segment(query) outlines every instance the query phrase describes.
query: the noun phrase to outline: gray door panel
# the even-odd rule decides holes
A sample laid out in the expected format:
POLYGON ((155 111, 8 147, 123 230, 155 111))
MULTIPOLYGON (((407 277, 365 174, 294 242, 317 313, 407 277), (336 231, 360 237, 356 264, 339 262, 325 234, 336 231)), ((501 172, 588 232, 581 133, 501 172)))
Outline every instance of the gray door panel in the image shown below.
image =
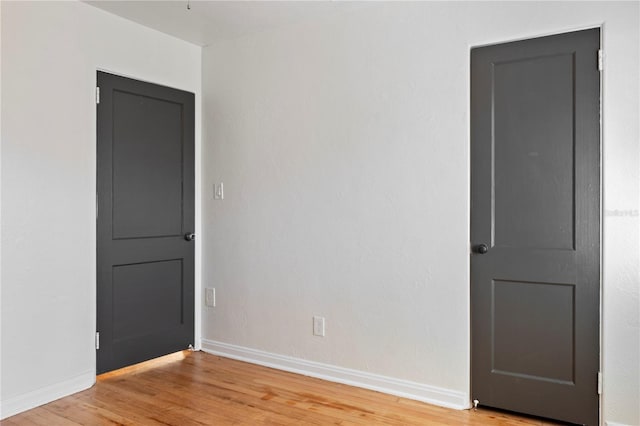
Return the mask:
POLYGON ((101 373, 187 348, 194 340, 194 244, 183 237, 194 230, 194 94, 99 72, 100 102, 97 108, 98 171, 97 270, 97 329, 100 334, 100 347, 97 351, 97 372, 101 373))
POLYGON ((599 366, 599 342, 600 204, 599 75, 597 57, 600 41, 599 29, 595 29, 474 49, 471 54, 471 245, 487 244, 488 252, 471 254, 472 397, 484 405, 577 423, 598 424, 597 374, 599 366))

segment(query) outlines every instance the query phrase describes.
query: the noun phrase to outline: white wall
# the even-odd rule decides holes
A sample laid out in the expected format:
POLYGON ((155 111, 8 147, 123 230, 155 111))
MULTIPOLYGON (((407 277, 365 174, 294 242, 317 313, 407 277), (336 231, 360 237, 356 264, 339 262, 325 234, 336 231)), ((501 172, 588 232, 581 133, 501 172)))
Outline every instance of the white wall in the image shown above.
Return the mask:
POLYGON ((445 404, 448 390, 463 406, 469 399, 469 271, 467 249, 469 238, 469 48, 474 46, 602 25, 607 68, 604 74, 604 216, 603 314, 604 420, 640 425, 639 316, 639 235, 638 3, 589 2, 411 3, 374 3, 366 10, 335 19, 284 28, 209 46, 203 50, 204 138, 203 145, 204 193, 203 284, 217 289, 217 307, 203 309, 203 347, 209 350, 308 372, 319 371, 336 379, 363 373, 362 377, 393 385, 393 378, 432 392, 431 399, 445 404), (321 315, 327 318, 327 337, 311 336, 311 315, 321 315), (225 200, 213 201, 211 187, 222 180, 225 185, 225 200))
POLYGON ((2 70, 2 250, 2 322, 1 385, 2 417, 92 385, 95 379, 95 185, 96 165, 95 94, 96 70, 101 69, 189 91, 196 93, 196 143, 199 149, 201 51, 198 47, 116 17, 86 4, 74 2, 3 2, 1 6, 2 70))

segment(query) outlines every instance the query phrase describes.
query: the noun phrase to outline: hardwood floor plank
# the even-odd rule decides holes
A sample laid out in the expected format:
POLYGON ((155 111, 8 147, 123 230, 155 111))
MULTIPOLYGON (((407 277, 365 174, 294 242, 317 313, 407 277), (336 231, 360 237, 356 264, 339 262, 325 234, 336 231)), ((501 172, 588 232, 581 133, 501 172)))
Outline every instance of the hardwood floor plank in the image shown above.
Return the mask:
MULTIPOLYGON (((11 419, 6 423, 7 425, 52 426, 76 426, 79 424, 54 413, 50 413, 45 410, 34 409, 27 412, 23 418, 13 420, 11 419)), ((1 422, 4 426, 5 421, 1 422)))
POLYGON ((379 425, 399 426, 404 425, 462 425, 485 426, 502 425, 507 426, 554 425, 539 419, 482 409, 476 410, 452 410, 394 396, 281 371, 198 352, 186 351, 98 376, 95 387, 4 420, 1 425, 73 426, 82 425, 173 425, 177 426, 204 425, 340 425, 346 426, 379 425))

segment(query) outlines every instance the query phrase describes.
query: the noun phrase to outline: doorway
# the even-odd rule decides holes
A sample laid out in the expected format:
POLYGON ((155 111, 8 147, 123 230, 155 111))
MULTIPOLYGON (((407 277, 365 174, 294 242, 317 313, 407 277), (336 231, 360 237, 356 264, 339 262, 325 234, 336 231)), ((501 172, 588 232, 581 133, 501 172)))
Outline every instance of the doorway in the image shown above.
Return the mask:
POLYGON ((96 349, 98 374, 188 348, 194 341, 194 231, 195 227, 194 188, 194 94, 183 91, 98 71, 97 110, 97 322, 96 349))
POLYGON ((472 398, 482 405, 580 424, 597 425, 599 420, 598 373, 599 369, 600 243, 600 76, 598 65, 600 29, 587 30, 472 49, 471 54, 471 322, 471 342, 472 398))

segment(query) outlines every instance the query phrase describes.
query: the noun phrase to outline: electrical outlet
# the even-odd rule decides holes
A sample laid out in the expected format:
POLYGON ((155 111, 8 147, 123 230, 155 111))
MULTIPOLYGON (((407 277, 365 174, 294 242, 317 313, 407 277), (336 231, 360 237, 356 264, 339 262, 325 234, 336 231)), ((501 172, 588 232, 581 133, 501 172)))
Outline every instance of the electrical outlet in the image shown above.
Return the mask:
POLYGON ((314 316, 313 319, 313 334, 317 336, 324 337, 325 335, 325 319, 324 317, 314 316))
POLYGON ((206 288, 205 291, 205 305, 211 307, 215 307, 216 305, 215 288, 206 288))

